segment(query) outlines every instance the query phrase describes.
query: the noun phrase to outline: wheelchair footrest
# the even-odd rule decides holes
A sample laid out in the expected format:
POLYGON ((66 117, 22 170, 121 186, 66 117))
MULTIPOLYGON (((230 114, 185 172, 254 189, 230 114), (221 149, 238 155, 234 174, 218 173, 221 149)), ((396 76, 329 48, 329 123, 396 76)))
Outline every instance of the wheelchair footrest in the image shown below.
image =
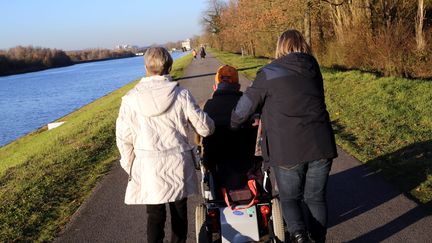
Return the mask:
MULTIPOLYGON (((256 206, 253 206, 246 209, 233 210, 228 207, 219 208, 220 212, 221 234, 222 242, 241 242, 258 241, 260 240, 259 235, 257 212, 256 206)), ((239 205, 239 207, 243 207, 246 205, 239 205)))

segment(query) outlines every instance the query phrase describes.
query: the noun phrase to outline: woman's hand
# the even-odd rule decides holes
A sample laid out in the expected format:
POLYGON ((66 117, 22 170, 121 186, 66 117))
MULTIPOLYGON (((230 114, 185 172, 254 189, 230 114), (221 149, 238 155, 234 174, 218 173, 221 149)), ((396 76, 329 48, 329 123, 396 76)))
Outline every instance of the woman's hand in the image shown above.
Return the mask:
POLYGON ((255 114, 251 117, 252 122, 252 126, 259 126, 260 122, 260 114, 257 113, 255 114))

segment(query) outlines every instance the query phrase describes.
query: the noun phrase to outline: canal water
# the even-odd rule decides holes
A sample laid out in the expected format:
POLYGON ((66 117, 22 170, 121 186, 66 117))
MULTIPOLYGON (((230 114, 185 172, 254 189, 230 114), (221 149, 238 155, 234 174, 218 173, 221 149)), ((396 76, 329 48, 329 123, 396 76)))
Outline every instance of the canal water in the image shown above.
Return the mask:
MULTIPOLYGON (((18 138, 63 116, 145 75, 143 56, 79 64, 66 67, 50 69, 42 71, 3 77, 0 77, 0 146, 7 144, 18 138)), ((177 51, 172 54, 173 59, 177 59, 185 54, 177 51)))

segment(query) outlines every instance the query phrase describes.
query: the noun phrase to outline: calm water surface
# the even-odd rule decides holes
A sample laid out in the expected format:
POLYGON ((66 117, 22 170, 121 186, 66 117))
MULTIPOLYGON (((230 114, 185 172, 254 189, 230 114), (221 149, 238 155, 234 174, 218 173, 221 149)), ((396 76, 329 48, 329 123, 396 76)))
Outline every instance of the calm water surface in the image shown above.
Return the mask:
MULTIPOLYGON (((4 145, 77 109, 119 88, 132 81, 145 75, 143 57, 136 57, 80 64, 67 67, 52 69, 31 73, 0 77, 0 146, 4 145)), ((174 59, 184 55, 184 53, 172 53, 174 59)))

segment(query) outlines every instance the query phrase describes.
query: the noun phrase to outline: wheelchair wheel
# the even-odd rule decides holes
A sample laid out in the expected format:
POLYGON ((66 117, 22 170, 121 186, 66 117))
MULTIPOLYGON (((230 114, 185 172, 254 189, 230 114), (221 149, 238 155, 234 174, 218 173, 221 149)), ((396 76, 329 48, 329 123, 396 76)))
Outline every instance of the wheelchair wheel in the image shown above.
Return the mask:
POLYGON ((198 205, 195 210, 195 222, 196 242, 199 243, 208 243, 209 241, 206 224, 206 218, 207 210, 205 205, 198 205))
POLYGON ((278 198, 274 198, 272 201, 272 224, 274 236, 275 238, 273 242, 285 242, 285 229, 283 219, 281 206, 280 202, 278 198))

